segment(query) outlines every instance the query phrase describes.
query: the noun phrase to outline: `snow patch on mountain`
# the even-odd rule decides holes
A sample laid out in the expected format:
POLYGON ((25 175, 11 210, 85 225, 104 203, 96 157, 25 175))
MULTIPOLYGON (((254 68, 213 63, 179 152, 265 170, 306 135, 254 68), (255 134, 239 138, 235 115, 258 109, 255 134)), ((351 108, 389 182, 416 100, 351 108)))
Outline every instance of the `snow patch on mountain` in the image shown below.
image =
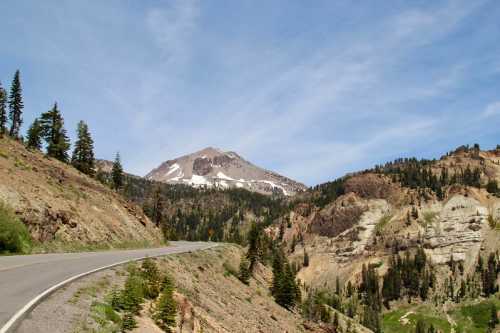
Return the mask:
POLYGON ((293 195, 306 189, 304 185, 273 172, 258 167, 247 161, 235 152, 224 152, 216 148, 209 147, 197 152, 164 162, 157 168, 151 171, 146 177, 146 179, 154 180, 174 184, 185 184, 197 187, 238 188, 243 188, 252 191, 268 194, 282 193, 284 195, 293 195))

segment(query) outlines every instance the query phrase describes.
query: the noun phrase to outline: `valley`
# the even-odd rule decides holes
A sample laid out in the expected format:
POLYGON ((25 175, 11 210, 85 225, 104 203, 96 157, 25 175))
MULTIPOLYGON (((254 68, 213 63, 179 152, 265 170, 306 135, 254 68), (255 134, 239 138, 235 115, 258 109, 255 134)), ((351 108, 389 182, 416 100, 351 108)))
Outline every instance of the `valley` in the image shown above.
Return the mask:
MULTIPOLYGON (((156 260, 161 270, 171 273, 176 282, 176 303, 175 326, 177 330, 197 332, 230 332, 236 323, 249 326, 237 331, 294 332, 412 332, 423 326, 424 332, 492 332, 491 319, 499 304, 498 297, 500 202, 497 182, 500 177, 500 150, 481 151, 478 147, 461 147, 436 160, 401 159, 325 183, 290 196, 283 193, 263 193, 235 187, 199 186, 192 184, 161 182, 124 173, 124 186, 117 192, 111 189, 113 182, 112 168, 97 168, 97 182, 56 161, 47 160, 38 153, 26 150, 18 143, 3 138, 2 145, 4 171, 3 200, 26 226, 32 239, 45 245, 42 251, 59 251, 69 248, 58 244, 73 245, 75 250, 94 249, 94 237, 84 238, 90 231, 107 239, 104 248, 119 248, 121 239, 128 240, 127 232, 149 246, 174 240, 221 242, 221 248, 156 260), (78 213, 92 203, 89 193, 106 195, 133 216, 121 221, 121 229, 103 229, 104 224, 92 225, 89 215, 78 213), (63 218, 42 222, 33 207, 44 205, 46 212, 58 206, 44 202, 56 188, 61 194, 55 197, 73 213, 66 223, 63 218), (56 186, 50 178, 40 177, 46 166, 60 171, 61 179, 56 186), (36 172, 37 183, 25 182, 36 172), (74 187, 81 195, 69 196, 74 187), (254 313, 249 317, 237 317, 248 312, 254 313)), ((84 321, 72 322, 60 332, 70 332, 77 325, 82 332, 117 330, 121 322, 99 317, 93 304, 105 304, 113 288, 123 285, 126 273, 120 268, 104 274, 106 283, 84 298, 87 305, 68 305, 58 299, 75 297, 62 290, 34 309, 33 317, 21 325, 20 332, 27 332, 43 318, 36 313, 47 313, 46 307, 56 306, 86 313, 84 321)), ((134 332, 160 331, 153 318, 154 298, 136 315, 134 332)), ((125 315, 116 309, 118 317, 125 315)))

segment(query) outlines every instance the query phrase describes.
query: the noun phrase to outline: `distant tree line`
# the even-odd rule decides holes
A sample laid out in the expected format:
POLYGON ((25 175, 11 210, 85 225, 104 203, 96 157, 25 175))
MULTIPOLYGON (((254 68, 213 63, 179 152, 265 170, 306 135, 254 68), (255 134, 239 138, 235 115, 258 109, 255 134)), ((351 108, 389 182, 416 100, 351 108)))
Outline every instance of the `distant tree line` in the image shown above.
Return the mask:
POLYGON ((442 166, 439 171, 432 168, 436 161, 423 159, 419 160, 415 158, 406 158, 396 160, 385 164, 376 166, 373 170, 375 172, 385 174, 390 176, 394 182, 399 182, 402 186, 414 189, 426 188, 432 190, 440 200, 444 198, 444 187, 450 185, 459 184, 479 188, 481 187, 481 176, 482 172, 479 167, 473 168, 468 165, 464 168, 450 174, 448 168, 442 166))

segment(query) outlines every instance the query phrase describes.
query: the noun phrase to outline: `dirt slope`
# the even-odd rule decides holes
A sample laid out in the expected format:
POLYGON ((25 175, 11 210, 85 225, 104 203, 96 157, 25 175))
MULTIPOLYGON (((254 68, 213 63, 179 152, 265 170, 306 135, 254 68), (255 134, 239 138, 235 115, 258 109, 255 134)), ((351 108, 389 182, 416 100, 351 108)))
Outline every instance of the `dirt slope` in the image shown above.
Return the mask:
POLYGON ((79 172, 70 166, 53 159, 48 158, 38 152, 29 151, 19 143, 4 137, 0 142, 0 200, 10 206, 27 226, 34 240, 41 243, 95 245, 102 247, 111 247, 115 244, 147 243, 152 244, 160 243, 159 232, 143 213, 141 209, 127 202, 118 195, 95 180, 79 172))
MULTIPOLYGON (((237 245, 222 245, 213 249, 169 256, 155 260, 161 270, 167 272, 175 279, 176 289, 175 297, 178 303, 176 332, 209 333, 241 333, 326 332, 316 324, 305 322, 298 313, 288 311, 276 304, 269 294, 270 272, 268 268, 260 266, 249 286, 243 284, 233 276, 227 273, 227 267, 237 266, 244 251, 237 245)), ((102 331, 103 327, 113 327, 103 319, 96 304, 103 301, 113 288, 122 288, 126 275, 124 266, 101 272, 82 279, 55 293, 37 307, 21 326, 19 332, 31 332, 36 328, 37 332, 65 333, 74 332, 91 332, 102 331)), ((131 332, 135 333, 163 332, 151 320, 150 304, 144 304, 141 316, 137 318, 138 327, 131 332)), ((356 324, 359 332, 370 332, 360 328, 356 324)), ((342 325, 347 319, 341 318, 342 325)))

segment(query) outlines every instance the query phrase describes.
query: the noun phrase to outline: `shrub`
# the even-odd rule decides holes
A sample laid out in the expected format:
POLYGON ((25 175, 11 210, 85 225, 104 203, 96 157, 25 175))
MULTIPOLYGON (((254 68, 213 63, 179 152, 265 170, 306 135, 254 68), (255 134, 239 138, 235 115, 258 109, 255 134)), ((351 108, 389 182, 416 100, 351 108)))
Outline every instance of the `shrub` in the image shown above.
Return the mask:
POLYGON ((238 277, 241 282, 248 285, 250 280, 251 274, 249 266, 249 263, 245 256, 244 255, 241 259, 240 264, 238 277))
POLYGON ((144 280, 144 296, 149 299, 156 299, 160 292, 161 280, 161 276, 158 268, 155 262, 152 259, 148 258, 142 262, 141 271, 141 275, 144 280))
POLYGON ((175 325, 176 321, 177 305, 173 297, 174 287, 174 281, 168 275, 164 277, 162 284, 162 292, 156 306, 155 312, 153 318, 158 326, 166 332, 173 332, 171 327, 175 325))
POLYGON ((125 283, 125 286, 121 293, 120 298, 120 308, 126 312, 130 312, 134 314, 138 314, 141 309, 144 298, 144 289, 143 282, 140 276, 136 275, 129 275, 125 283))
POLYGON ((134 314, 130 313, 131 312, 126 312, 123 317, 121 325, 121 332, 125 332, 130 331, 137 327, 137 323, 134 317, 134 314))
POLYGON ((0 202, 0 254, 5 253, 30 253, 32 245, 30 235, 26 227, 5 204, 0 202))

